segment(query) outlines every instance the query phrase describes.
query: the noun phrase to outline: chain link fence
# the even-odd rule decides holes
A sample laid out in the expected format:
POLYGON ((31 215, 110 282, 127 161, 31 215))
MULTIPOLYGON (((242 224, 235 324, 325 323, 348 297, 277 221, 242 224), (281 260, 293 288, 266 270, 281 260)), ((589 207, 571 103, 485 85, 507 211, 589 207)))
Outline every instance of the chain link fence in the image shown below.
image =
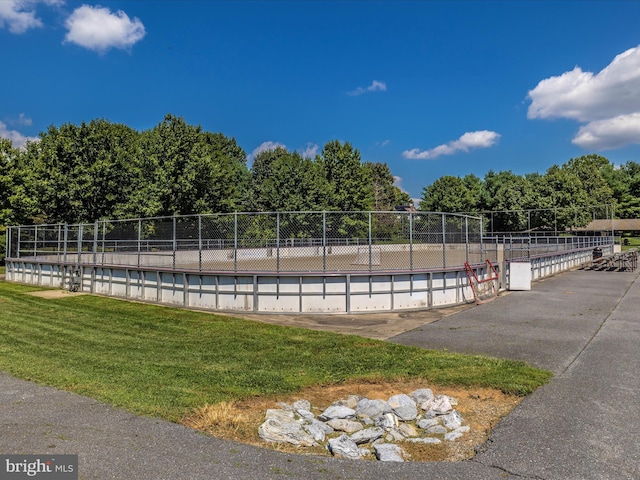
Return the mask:
POLYGON ((465 262, 481 263, 490 252, 484 247, 482 236, 482 219, 466 215, 417 212, 275 212, 182 216, 100 221, 92 224, 19 226, 8 227, 7 244, 7 258, 37 257, 42 259, 70 263, 102 265, 125 265, 210 271, 303 272, 411 270, 458 266, 465 262))
POLYGON ((614 219, 615 209, 613 205, 598 205, 567 207, 560 207, 544 209, 526 209, 495 211, 480 211, 467 214, 482 217, 486 234, 491 236, 506 235, 518 232, 539 236, 557 236, 564 233, 582 230, 593 220, 602 219, 614 219))
POLYGON ((420 212, 275 212, 182 216, 100 221, 92 224, 11 226, 7 228, 7 257, 11 259, 32 258, 69 264, 120 265, 202 271, 239 272, 319 272, 424 270, 462 267, 464 263, 479 264, 488 259, 496 263, 502 250, 506 260, 524 259, 555 252, 598 247, 612 243, 613 239, 607 236, 530 235, 526 234, 491 235, 483 218, 459 214, 420 212))

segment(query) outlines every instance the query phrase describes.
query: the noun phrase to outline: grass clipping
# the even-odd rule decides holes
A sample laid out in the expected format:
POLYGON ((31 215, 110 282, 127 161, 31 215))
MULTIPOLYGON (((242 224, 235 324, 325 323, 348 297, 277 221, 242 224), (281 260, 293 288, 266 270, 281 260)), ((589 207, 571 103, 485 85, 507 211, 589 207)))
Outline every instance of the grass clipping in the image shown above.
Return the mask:
POLYGON ((466 425, 471 426, 471 431, 456 441, 437 444, 415 444, 408 442, 401 443, 403 448, 409 455, 411 461, 460 461, 472 458, 475 454, 478 447, 486 441, 492 430, 502 418, 513 410, 523 397, 505 394, 498 390, 487 388, 476 388, 472 389, 426 385, 424 381, 411 380, 387 382, 353 382, 330 386, 321 385, 308 388, 293 395, 274 398, 266 398, 258 397, 236 402, 223 402, 198 408, 184 418, 182 423, 187 426, 224 439, 285 452, 331 456, 324 447, 299 447, 292 445, 266 442, 258 436, 258 428, 264 421, 267 408, 277 408, 277 402, 293 403, 301 398, 310 401, 316 416, 334 402, 352 395, 360 395, 372 399, 382 399, 387 400, 390 396, 401 393, 407 393, 420 388, 431 388, 435 394, 444 394, 457 398, 458 404, 455 408, 463 417, 466 425))

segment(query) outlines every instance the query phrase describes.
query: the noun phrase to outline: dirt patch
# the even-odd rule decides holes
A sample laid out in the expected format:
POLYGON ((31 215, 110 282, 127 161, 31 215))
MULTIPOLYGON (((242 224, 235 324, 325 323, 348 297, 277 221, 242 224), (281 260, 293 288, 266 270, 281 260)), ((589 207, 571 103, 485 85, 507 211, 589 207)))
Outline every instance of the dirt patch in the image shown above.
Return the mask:
POLYGON ((467 389, 426 385, 424 381, 412 380, 389 382, 356 382, 334 386, 317 386, 306 389, 293 395, 266 399, 261 397, 235 402, 230 402, 202 407, 183 419, 183 424, 220 438, 285 452, 331 456, 323 447, 312 448, 264 442, 258 435, 258 427, 263 423, 266 409, 277 408, 277 402, 292 403, 299 399, 305 399, 311 402, 314 414, 318 414, 335 401, 353 395, 359 395, 374 399, 387 399, 394 394, 408 393, 419 388, 431 388, 435 394, 445 394, 456 398, 459 403, 455 408, 463 417, 466 425, 471 426, 471 431, 455 442, 445 442, 435 445, 414 444, 407 442, 401 445, 410 456, 412 461, 459 461, 471 458, 475 455, 476 449, 486 441, 492 430, 502 418, 513 410, 523 398, 505 394, 497 390, 485 388, 467 389))
POLYGON ((28 295, 36 296, 36 297, 48 299, 55 299, 66 298, 70 296, 87 295, 83 292, 71 292, 67 290, 46 290, 42 291, 38 291, 25 293, 28 295))

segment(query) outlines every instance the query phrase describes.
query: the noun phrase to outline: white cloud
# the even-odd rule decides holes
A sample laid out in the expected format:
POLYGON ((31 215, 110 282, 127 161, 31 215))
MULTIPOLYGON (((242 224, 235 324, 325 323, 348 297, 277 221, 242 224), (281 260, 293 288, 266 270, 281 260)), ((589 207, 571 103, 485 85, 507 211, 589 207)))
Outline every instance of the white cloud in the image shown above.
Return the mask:
POLYGON ((630 49, 616 56, 610 64, 596 74, 584 71, 577 65, 573 70, 540 81, 536 87, 527 94, 531 102, 527 115, 529 119, 541 119, 564 118, 576 120, 586 124, 581 127, 572 142, 580 147, 600 150, 618 148, 631 143, 639 143, 637 126, 640 109, 640 46, 630 49))
POLYGON ((252 151, 247 157, 247 162, 252 162, 258 154, 266 151, 273 150, 279 147, 286 149, 285 145, 278 142, 266 141, 261 144, 252 151))
POLYGON ((438 146, 432 149, 422 151, 416 148, 402 152, 403 157, 407 159, 434 159, 443 155, 451 155, 458 152, 467 152, 472 149, 483 148, 487 148, 496 144, 501 135, 493 131, 483 130, 481 131, 468 132, 464 134, 457 140, 444 144, 438 146))
POLYGON ((42 27, 42 21, 36 17, 35 6, 39 3, 44 3, 48 5, 54 5, 62 3, 62 0, 0 0, 0 28, 4 28, 6 23, 10 32, 16 34, 21 34, 32 28, 42 27))
POLYGON ((31 126, 32 124, 32 120, 31 118, 26 116, 24 113, 20 113, 17 118, 7 119, 7 122, 10 124, 27 126, 31 126))
POLYGON ((11 125, 31 126, 33 122, 31 118, 27 116, 23 113, 21 113, 16 117, 10 117, 5 118, 5 120, 6 124, 11 125))
POLYGON ((571 142, 582 148, 600 151, 601 150, 616 149, 632 143, 640 144, 640 112, 627 115, 622 115, 609 119, 593 121, 581 127, 571 142))
POLYGON ((66 21, 67 33, 64 40, 103 54, 111 48, 128 49, 145 36, 145 28, 141 21, 134 17, 132 21, 125 12, 119 10, 115 13, 111 12, 109 8, 98 6, 94 7, 83 5, 75 10, 66 21))
POLYGON ((299 151, 300 155, 304 158, 308 158, 313 159, 317 155, 319 148, 318 144, 308 143, 302 151, 299 151))
POLYGON ((7 126, 4 122, 0 121, 0 138, 4 138, 9 139, 12 143, 13 147, 18 148, 22 148, 26 145, 27 141, 37 141, 40 139, 37 137, 30 137, 26 136, 15 130, 9 130, 7 126))
POLYGON ((387 89, 386 83, 381 81, 373 80, 372 84, 367 87, 359 87, 352 91, 348 92, 348 95, 355 96, 370 92, 382 91, 386 91, 387 89))

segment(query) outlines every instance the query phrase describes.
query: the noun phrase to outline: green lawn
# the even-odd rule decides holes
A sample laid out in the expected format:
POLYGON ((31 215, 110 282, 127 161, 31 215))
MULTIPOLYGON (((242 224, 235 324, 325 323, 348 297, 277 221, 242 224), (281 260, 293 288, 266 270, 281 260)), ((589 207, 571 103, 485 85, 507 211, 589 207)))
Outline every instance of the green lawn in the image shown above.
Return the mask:
POLYGON ((425 350, 357 337, 278 326, 174 308, 141 304, 90 295, 65 297, 61 299, 45 299, 26 294, 40 288, 0 282, 0 369, 13 375, 92 397, 137 413, 161 417, 175 421, 198 406, 253 397, 292 393, 308 385, 337 383, 352 379, 423 378, 432 384, 495 387, 505 392, 526 395, 550 379, 551 374, 519 362, 425 350))
POLYGON ((624 237, 621 239, 622 249, 624 250, 628 250, 633 248, 637 249, 640 248, 640 238, 636 237, 624 237))

